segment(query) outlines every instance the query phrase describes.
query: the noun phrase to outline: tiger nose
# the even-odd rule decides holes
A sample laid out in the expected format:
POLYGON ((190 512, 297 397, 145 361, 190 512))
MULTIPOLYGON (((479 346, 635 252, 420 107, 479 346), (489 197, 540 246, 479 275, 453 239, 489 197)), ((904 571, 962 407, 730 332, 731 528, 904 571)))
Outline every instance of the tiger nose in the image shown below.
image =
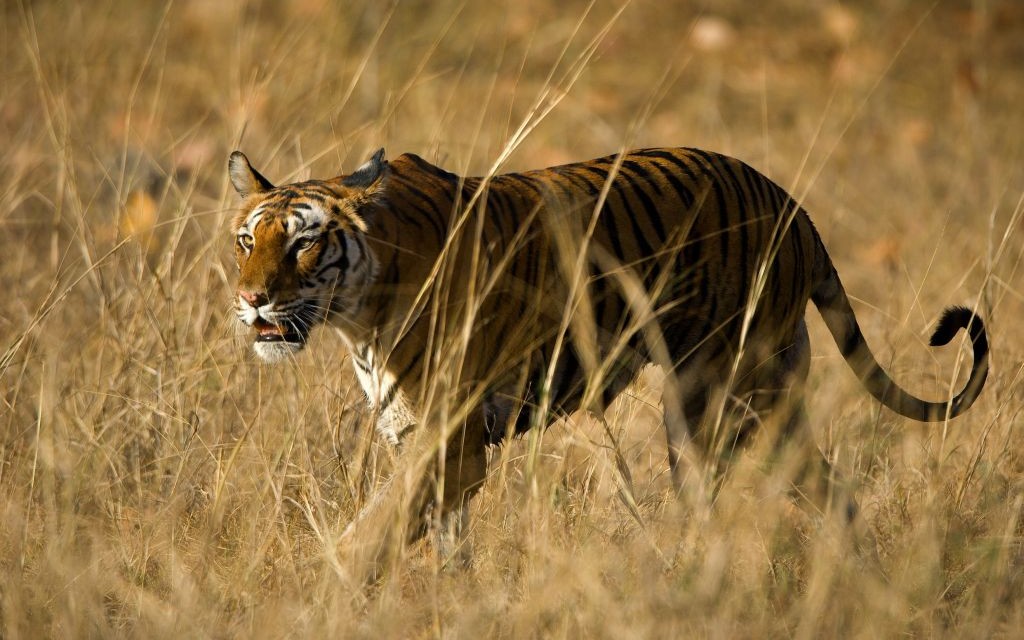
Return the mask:
POLYGON ((238 293, 241 298, 253 307, 259 307, 268 302, 267 295, 263 292, 253 292, 240 289, 239 288, 238 293))

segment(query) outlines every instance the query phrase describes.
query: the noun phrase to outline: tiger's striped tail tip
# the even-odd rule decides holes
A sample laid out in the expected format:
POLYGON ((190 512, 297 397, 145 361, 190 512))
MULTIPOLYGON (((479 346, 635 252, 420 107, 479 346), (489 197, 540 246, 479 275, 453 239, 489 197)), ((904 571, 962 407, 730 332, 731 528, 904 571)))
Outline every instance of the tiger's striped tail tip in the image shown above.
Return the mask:
POLYGON ((930 346, 942 346, 948 344, 961 329, 967 329, 975 346, 987 351, 987 337, 982 318, 971 309, 960 306, 954 306, 946 309, 941 317, 935 330, 930 339, 930 346))

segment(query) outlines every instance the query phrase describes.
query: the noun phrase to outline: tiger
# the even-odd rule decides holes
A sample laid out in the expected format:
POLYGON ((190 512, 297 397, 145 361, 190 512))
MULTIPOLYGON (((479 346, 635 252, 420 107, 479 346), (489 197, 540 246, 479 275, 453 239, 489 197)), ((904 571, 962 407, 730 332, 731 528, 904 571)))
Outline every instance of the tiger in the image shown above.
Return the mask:
POLYGON ((229 155, 229 177, 243 204, 233 220, 234 249, 239 272, 235 304, 238 319, 253 331, 253 349, 261 360, 275 363, 296 356, 318 324, 333 326, 345 344, 381 437, 400 449, 410 433, 435 431, 434 460, 410 506, 411 531, 426 531, 430 521, 462 532, 470 499, 484 484, 490 447, 584 409, 599 415, 651 363, 666 373, 662 399, 670 475, 680 485, 686 450, 706 459, 731 452, 774 415, 777 442, 810 443, 812 465, 828 465, 810 434, 801 392, 809 371, 810 345, 804 312, 813 301, 843 356, 870 395, 899 415, 925 422, 946 421, 966 412, 980 395, 988 373, 988 338, 982 318, 966 307, 946 308, 930 340, 933 346, 945 345, 965 329, 972 344, 973 360, 966 385, 949 401, 922 401, 899 387, 879 364, 867 344, 836 269, 807 212, 782 188, 741 160, 695 148, 644 148, 577 163, 523 172, 463 177, 409 153, 388 161, 382 148, 352 173, 274 187, 239 150, 229 155), (735 428, 721 429, 724 415, 756 416, 735 420, 735 428))

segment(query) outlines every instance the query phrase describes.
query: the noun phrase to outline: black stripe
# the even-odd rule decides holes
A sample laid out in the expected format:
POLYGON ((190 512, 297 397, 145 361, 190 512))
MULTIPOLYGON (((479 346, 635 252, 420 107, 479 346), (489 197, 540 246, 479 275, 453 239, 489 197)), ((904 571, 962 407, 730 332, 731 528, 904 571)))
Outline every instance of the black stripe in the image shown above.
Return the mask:
MULTIPOLYGON (((440 221, 445 217, 437 202, 417 186, 404 178, 400 181, 400 186, 422 202, 428 211, 423 211, 424 207, 416 207, 423 214, 422 218, 432 227, 439 243, 443 242, 447 234, 447 229, 440 221)), ((389 212, 401 218, 403 222, 414 225, 418 228, 423 229, 422 222, 413 219, 397 208, 390 208, 389 212)))
POLYGON ((409 373, 418 361, 418 358, 413 358, 399 374, 395 378, 391 386, 385 391, 383 396, 377 406, 377 410, 382 413, 389 408, 391 404, 397 396, 397 394, 409 373))
POLYGON ((597 197, 600 193, 600 188, 596 186, 589 180, 575 171, 559 169, 558 175, 567 180, 575 186, 582 188, 585 195, 592 199, 597 197))
POLYGON ((616 181, 617 188, 615 191, 621 200, 630 224, 634 239, 639 247, 639 255, 629 257, 636 258, 652 256, 654 251, 641 225, 637 214, 628 197, 632 193, 639 193, 640 189, 636 184, 633 177, 620 171, 616 181))
POLYGON ((599 215, 600 220, 605 229, 608 239, 612 246, 613 253, 620 262, 626 262, 625 253, 620 239, 620 235, 613 209, 608 206, 607 200, 605 205, 599 215))
POLYGON ((742 280, 741 284, 743 288, 741 292, 745 299, 752 284, 753 272, 750 268, 750 246, 749 227, 751 222, 750 199, 743 186, 743 182, 735 170, 734 161, 723 156, 718 156, 719 173, 725 177, 726 181, 732 188, 735 194, 735 200, 738 216, 737 225, 726 232, 736 239, 739 246, 738 257, 740 270, 742 280))
POLYGON ((397 392, 399 391, 399 385, 396 380, 388 389, 378 405, 377 409, 381 414, 388 408, 397 396, 397 392))
POLYGON ((770 218, 767 190, 774 186, 769 180, 746 164, 741 162, 741 169, 748 191, 753 195, 755 211, 757 219, 749 224, 748 232, 757 251, 757 255, 753 256, 758 261, 764 258, 764 252, 762 233, 763 227, 770 218))
POLYGON ((347 272, 350 265, 349 261, 347 243, 344 231, 338 230, 331 235, 335 235, 341 252, 339 258, 330 263, 324 265, 318 270, 318 274, 322 273, 331 268, 337 266, 342 275, 341 281, 344 282, 344 276, 347 272))
MULTIPOLYGON (((775 241, 779 248, 771 266, 774 274, 778 280, 777 289, 781 290, 785 286, 789 290, 795 283, 788 281, 784 273, 781 261, 787 258, 785 251, 787 244, 792 244, 789 248, 794 269, 798 268, 802 259, 802 249, 799 245, 797 234, 792 234, 792 225, 783 228, 787 213, 795 203, 790 196, 779 188, 773 195, 773 208, 777 211, 775 219, 780 233, 776 234, 775 241)), ((788 301, 775 294, 776 298, 776 304, 781 308, 791 306, 788 301)), ((794 278, 800 275, 794 270, 790 277, 794 278)))
POLYGON ((511 182, 525 187, 532 191, 543 200, 544 196, 543 192, 533 179, 522 174, 510 173, 512 174, 505 174, 497 177, 492 180, 492 184, 499 181, 511 182))
POLYGON ((848 332, 843 343, 840 347, 842 355, 847 359, 851 358, 858 350, 864 340, 860 327, 854 324, 848 328, 848 332))
MULTIPOLYGON (((697 184, 697 177, 683 159, 672 153, 666 150, 649 150, 641 154, 645 157, 662 159, 671 164, 677 169, 690 178, 691 183, 697 184)), ((671 171, 667 171, 657 163, 653 163, 670 181, 673 187, 688 208, 692 208, 696 202, 696 198, 693 192, 682 183, 671 171)))
POLYGON ((554 173, 543 182, 556 190, 563 196, 559 200, 560 209, 559 214, 564 215, 568 214, 575 198, 576 194, 575 190, 571 188, 572 182, 567 186, 568 179, 563 175, 558 173, 554 173))
POLYGON ((488 218, 497 228, 502 247, 514 237, 522 221, 518 219, 516 208, 509 194, 501 189, 488 189, 488 208, 494 207, 488 214, 488 218))
MULTIPOLYGON (((302 199, 312 201, 322 205, 326 204, 327 198, 325 195, 309 189, 307 189, 301 194, 295 191, 289 190, 281 195, 280 199, 286 201, 289 205, 291 200, 296 199, 302 199)), ((298 204, 306 204, 304 203, 295 203, 298 204)))
POLYGON ((357 353, 357 357, 365 362, 368 361, 370 351, 370 347, 368 343, 366 343, 359 347, 357 353))
MULTIPOLYGON (((602 190, 604 186, 609 180, 610 172, 592 164, 580 164, 576 166, 576 173, 583 172, 588 173, 598 178, 602 186, 601 185, 602 190)), ((608 190, 611 191, 614 187, 614 178, 608 190)))
MULTIPOLYGON (((634 191, 644 210, 647 215, 648 220, 653 227, 660 244, 663 245, 668 237, 662 219, 661 213, 649 195, 641 185, 635 185, 634 191)), ((650 177, 646 171, 641 174, 632 176, 633 180, 640 179, 655 190, 656 195, 661 196, 661 189, 650 177)), ((628 164, 638 166, 636 162, 631 162, 628 164)), ((622 165, 626 168, 626 162, 622 165)))
MULTIPOLYGON (((615 180, 620 179, 622 175, 616 175, 607 191, 606 205, 599 214, 601 221, 605 228, 612 246, 613 252, 620 262, 625 262, 627 255, 623 248, 617 221, 617 208, 614 203, 608 200, 614 195, 620 202, 621 208, 625 211, 637 240, 647 244, 642 235, 642 231, 638 233, 637 223, 633 214, 632 210, 624 196, 621 188, 616 186, 615 180)), ((603 184, 607 184, 610 172, 590 164, 577 165, 577 171, 587 173, 600 179, 603 184)), ((651 250, 648 244, 645 255, 649 255, 651 250)))
MULTIPOLYGON (((421 214, 426 213, 427 221, 435 226, 435 231, 439 228, 436 221, 443 215, 435 199, 422 190, 414 183, 402 177, 395 180, 398 186, 405 190, 420 202, 412 206, 421 214)), ((413 224, 422 230, 423 226, 422 220, 412 218, 403 209, 391 207, 388 211, 406 223, 413 224)))
POLYGON ((648 167, 655 163, 647 163, 643 164, 634 160, 627 159, 623 161, 621 166, 629 171, 637 178, 641 179, 652 187, 656 195, 661 196, 662 192, 660 186, 653 180, 648 167))
POLYGON ((464 206, 470 202, 482 183, 481 179, 475 178, 466 178, 462 183, 460 192, 461 200, 460 204, 464 206))
POLYGON ((727 262, 729 255, 729 237, 725 232, 730 226, 728 206, 722 187, 722 182, 711 164, 707 153, 697 149, 687 149, 695 156, 700 157, 710 164, 706 166, 700 162, 693 163, 708 180, 719 204, 719 258, 723 263, 727 262))

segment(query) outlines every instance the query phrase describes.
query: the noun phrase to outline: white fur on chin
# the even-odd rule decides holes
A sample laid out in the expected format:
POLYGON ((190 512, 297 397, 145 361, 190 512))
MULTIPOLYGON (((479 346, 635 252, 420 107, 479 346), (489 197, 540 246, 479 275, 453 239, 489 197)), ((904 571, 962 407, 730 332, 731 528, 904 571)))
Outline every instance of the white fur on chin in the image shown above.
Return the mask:
POLYGON ((303 349, 304 343, 276 341, 278 342, 262 342, 258 341, 253 343, 253 348, 258 358, 267 363, 271 364, 279 362, 292 356, 303 349))

